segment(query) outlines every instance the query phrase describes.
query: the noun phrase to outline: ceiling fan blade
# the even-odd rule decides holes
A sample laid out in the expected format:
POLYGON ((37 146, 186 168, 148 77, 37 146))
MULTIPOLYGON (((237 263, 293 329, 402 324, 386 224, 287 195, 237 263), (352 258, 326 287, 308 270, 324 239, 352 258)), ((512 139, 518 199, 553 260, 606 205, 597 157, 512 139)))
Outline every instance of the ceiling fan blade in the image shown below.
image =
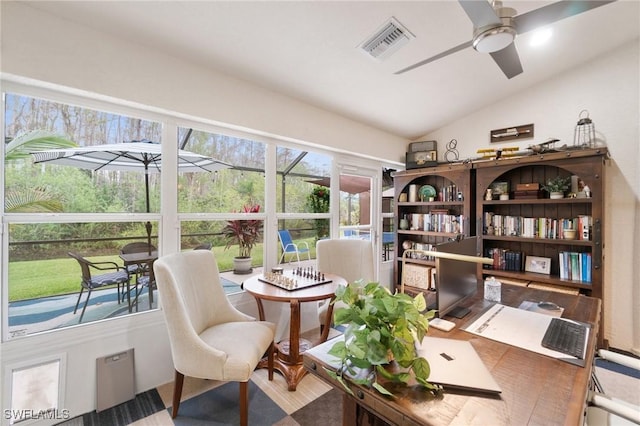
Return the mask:
POLYGON ((397 75, 401 74, 416 68, 434 61, 469 47, 472 45, 472 41, 468 41, 438 54, 434 56, 414 64, 410 66, 393 73, 397 75))
POLYGON ((555 22, 584 12, 613 2, 616 0, 602 1, 566 0, 550 4, 514 17, 513 20, 518 35, 555 22))
POLYGON ((523 72, 523 69, 514 43, 511 43, 510 45, 499 51, 491 53, 492 57, 508 79, 509 79, 523 72))
POLYGON ((501 24, 501 21, 490 3, 485 0, 459 0, 460 4, 474 25, 475 28, 480 28, 489 25, 497 25, 501 24))

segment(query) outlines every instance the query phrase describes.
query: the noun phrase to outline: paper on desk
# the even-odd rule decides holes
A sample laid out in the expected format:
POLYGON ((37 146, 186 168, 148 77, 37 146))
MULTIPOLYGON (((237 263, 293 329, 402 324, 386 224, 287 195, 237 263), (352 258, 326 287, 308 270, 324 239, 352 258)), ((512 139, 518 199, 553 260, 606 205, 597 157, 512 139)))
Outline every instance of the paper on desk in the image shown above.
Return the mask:
POLYGON ((583 361, 572 356, 545 348, 540 344, 553 316, 511 307, 499 304, 495 304, 475 321, 468 326, 464 330, 471 333, 548 356, 569 361, 580 365, 584 365, 583 361))
POLYGON ((523 301, 518 308, 521 309, 539 313, 553 316, 557 317, 561 317, 564 310, 564 307, 558 307, 558 309, 547 309, 540 307, 538 302, 530 301, 523 301))

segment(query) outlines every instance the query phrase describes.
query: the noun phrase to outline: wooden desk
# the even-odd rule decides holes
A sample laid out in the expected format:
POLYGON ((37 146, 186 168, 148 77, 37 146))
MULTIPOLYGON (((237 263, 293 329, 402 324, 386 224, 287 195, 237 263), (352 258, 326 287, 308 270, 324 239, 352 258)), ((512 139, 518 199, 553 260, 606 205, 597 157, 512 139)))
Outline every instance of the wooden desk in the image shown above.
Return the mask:
MULTIPOLYGON (((130 265, 139 265, 140 269, 151 268, 153 263, 158 257, 158 251, 152 251, 151 253, 145 252, 125 253, 127 254, 121 253, 119 256, 123 261, 125 268, 130 265)), ((131 314, 132 310, 130 296, 130 282, 127 282, 127 296, 128 310, 131 314)), ((149 306, 153 306, 153 292, 151 283, 149 283, 149 306)))
MULTIPOLYGON (((355 397, 344 392, 343 425, 380 424, 379 419, 394 425, 447 425, 451 424, 502 425, 524 425, 528 424, 551 425, 581 425, 592 367, 602 302, 594 298, 564 294, 502 284, 502 304, 518 307, 523 300, 552 301, 565 308, 563 317, 590 323, 593 327, 587 349, 587 362, 584 368, 509 345, 480 337, 462 330, 464 326, 491 304, 483 300, 482 290, 465 305, 473 311, 463 319, 446 318, 457 323, 457 327, 449 333, 430 328, 429 335, 470 341, 503 390, 499 397, 487 396, 470 392, 446 390, 437 397, 415 386, 393 386, 396 399, 389 399, 366 387, 351 384, 355 397), (369 414, 375 415, 375 421, 371 421, 369 414)), ((326 353, 334 343, 329 341, 304 354, 304 364, 306 368, 338 389, 343 390, 342 386, 329 377, 323 368, 328 365, 325 361, 331 358, 326 353)))
MULTIPOLYGON (((289 391, 295 391, 298 383, 307 372, 303 366, 301 353, 313 346, 312 342, 300 338, 300 303, 305 302, 319 301, 333 298, 338 285, 347 285, 346 279, 333 274, 325 274, 325 278, 332 281, 326 284, 291 291, 260 281, 261 275, 257 275, 246 280, 243 284, 244 290, 253 295, 257 302, 260 319, 264 321, 265 317, 262 300, 281 302, 286 302, 290 304, 290 332, 289 339, 281 341, 276 344, 277 355, 274 360, 274 368, 282 373, 287 382, 289 391)), ((326 341, 330 327, 324 327, 323 333, 317 343, 326 341)), ((333 312, 333 305, 330 305, 327 311, 327 324, 331 323, 331 319, 333 312)), ((267 367, 261 362, 258 367, 267 367)))

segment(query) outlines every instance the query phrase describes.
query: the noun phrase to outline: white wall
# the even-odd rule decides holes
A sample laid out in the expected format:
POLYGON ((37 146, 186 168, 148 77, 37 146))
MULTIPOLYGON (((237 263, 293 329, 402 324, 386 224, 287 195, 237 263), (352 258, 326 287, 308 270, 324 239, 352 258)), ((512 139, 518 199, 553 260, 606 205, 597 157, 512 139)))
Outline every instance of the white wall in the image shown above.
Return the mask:
POLYGON ((581 110, 587 109, 595 126, 597 137, 607 144, 611 157, 610 166, 607 170, 606 187, 604 307, 606 322, 605 336, 613 347, 628 350, 634 348, 640 351, 640 270, 637 266, 640 260, 640 158, 639 105, 640 93, 639 44, 637 40, 607 55, 556 77, 458 120, 419 139, 438 140, 441 147, 455 137, 461 158, 476 157, 476 149, 518 146, 523 150, 530 144, 543 142, 553 137, 562 140, 558 144, 572 145, 574 130, 581 110), (522 141, 499 143, 489 143, 489 130, 516 126, 530 123, 535 124, 535 138, 522 141))

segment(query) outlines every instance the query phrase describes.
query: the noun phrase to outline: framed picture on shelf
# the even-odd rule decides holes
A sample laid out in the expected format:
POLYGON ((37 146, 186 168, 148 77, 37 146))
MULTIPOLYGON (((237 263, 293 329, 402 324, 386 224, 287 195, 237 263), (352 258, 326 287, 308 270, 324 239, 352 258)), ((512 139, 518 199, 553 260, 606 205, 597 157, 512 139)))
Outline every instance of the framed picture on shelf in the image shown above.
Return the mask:
POLYGON ((550 258, 531 256, 526 256, 525 271, 530 272, 545 274, 550 274, 551 260, 550 258))
POLYGON ((499 199, 501 195, 505 194, 509 194, 509 182, 503 181, 496 181, 491 184, 492 194, 494 198, 495 199, 499 199))

